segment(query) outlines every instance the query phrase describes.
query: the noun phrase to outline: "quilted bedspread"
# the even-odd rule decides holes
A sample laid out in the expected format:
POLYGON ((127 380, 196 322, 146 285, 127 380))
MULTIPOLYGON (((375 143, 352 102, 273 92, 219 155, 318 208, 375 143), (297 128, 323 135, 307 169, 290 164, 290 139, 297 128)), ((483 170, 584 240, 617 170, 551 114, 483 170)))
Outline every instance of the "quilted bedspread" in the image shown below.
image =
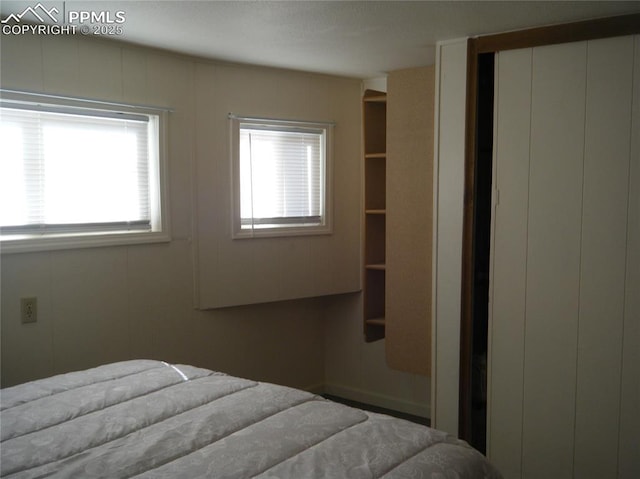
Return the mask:
POLYGON ((388 416, 366 412, 335 403, 304 391, 234 377, 195 367, 148 360, 137 360, 111 364, 88 370, 51 377, 2 390, 0 410, 0 476, 10 478, 71 477, 82 478, 250 478, 449 478, 500 478, 498 474, 482 455, 462 442, 442 432, 388 416))

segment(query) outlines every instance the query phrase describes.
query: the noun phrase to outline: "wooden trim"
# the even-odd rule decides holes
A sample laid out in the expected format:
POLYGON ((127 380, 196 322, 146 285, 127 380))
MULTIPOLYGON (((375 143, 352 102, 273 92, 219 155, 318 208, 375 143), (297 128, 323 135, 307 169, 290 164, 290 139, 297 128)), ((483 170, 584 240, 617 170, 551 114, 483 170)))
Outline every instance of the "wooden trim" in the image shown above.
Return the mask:
POLYGON ((467 43, 467 76, 465 121, 466 125, 465 134, 465 174, 464 185, 462 259, 462 285, 460 339, 459 413, 459 438, 470 439, 471 429, 471 355, 473 336, 473 280, 474 256, 473 248, 474 234, 476 157, 476 143, 478 56, 476 39, 469 39, 467 43))
POLYGON ((508 50, 613 37, 636 34, 640 34, 640 14, 625 15, 566 24, 548 26, 484 36, 469 39, 467 47, 467 89, 465 127, 465 169, 462 252, 460 357, 459 399, 459 437, 466 440, 471 438, 471 353, 473 337, 473 306, 474 232, 476 156, 478 55, 484 53, 492 53, 508 50))
POLYGON ((477 37, 477 53, 487 53, 515 49, 580 41, 636 34, 640 33, 640 14, 635 14, 591 20, 568 24, 554 25, 497 34, 477 37))

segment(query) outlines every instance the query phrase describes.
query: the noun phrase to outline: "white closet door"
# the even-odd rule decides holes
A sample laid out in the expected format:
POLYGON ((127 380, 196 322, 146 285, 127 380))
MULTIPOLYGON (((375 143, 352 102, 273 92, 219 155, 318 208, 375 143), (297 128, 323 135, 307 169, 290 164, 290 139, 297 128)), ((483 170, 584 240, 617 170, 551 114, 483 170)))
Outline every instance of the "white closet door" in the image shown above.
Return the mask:
POLYGON ((631 132, 631 150, 629 174, 629 201, 628 206, 626 279, 623 333, 622 368, 622 379, 620 405, 620 417, 618 478, 640 478, 640 455, 639 451, 640 437, 640 236, 640 35, 635 36, 633 86, 633 98, 631 132))
POLYGON ((576 43, 534 49, 533 56, 530 156, 525 341, 523 428, 523 472, 534 477, 544 477, 552 470, 559 477, 571 477, 574 421, 580 266, 581 211, 584 143, 584 111, 586 56, 586 43, 576 43))
POLYGON ((623 331, 627 242, 627 214, 629 195, 629 175, 633 62, 633 37, 623 37, 588 43, 583 201, 579 318, 576 395, 575 456, 574 477, 615 477, 618 457, 617 445, 620 412, 621 362, 623 331))
POLYGON ((531 104, 531 82, 532 50, 502 52, 496 58, 496 85, 500 93, 495 102, 495 128, 500 134, 496 136, 494 148, 500 153, 494 157, 494 184, 500 184, 500 199, 494 214, 493 237, 492 320, 489 349, 489 380, 491 385, 487 423, 488 445, 487 454, 499 467, 505 477, 520 477, 522 453, 523 382, 527 247, 527 218, 529 191, 529 147, 531 104))
MULTIPOLYGON (((588 478, 617 477, 624 458, 617 439, 622 436, 620 417, 627 393, 621 394, 626 349, 624 328, 633 328, 640 312, 625 293, 636 278, 628 273, 637 261, 638 235, 629 231, 637 212, 637 187, 629 182, 632 137, 637 138, 639 131, 632 129, 631 112, 634 84, 640 80, 633 76, 634 40, 631 36, 559 45, 499 53, 496 65, 496 128, 494 182, 500 198, 494 214, 488 437, 488 454, 507 478, 588 478)), ((634 419, 633 407, 627 405, 628 417, 634 419)), ((632 380, 624 382, 633 395, 632 380)), ((625 438, 633 440, 633 433, 627 431, 625 438)), ((627 366, 637 374, 637 366, 627 366)))

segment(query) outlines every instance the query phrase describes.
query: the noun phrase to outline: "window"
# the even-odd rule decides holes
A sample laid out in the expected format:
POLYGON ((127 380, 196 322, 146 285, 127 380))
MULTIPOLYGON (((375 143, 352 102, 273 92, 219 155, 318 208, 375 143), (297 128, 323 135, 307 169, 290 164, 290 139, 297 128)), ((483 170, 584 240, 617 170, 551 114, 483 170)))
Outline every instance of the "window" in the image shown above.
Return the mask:
POLYGON ((168 240, 166 219, 163 214, 164 195, 162 185, 164 170, 162 161, 161 134, 162 113, 148 109, 124 108, 113 109, 103 104, 74 100, 45 103, 5 98, 4 92, 0 105, 0 140, 3 152, 0 162, 0 234, 3 252, 36 250, 168 240))
POLYGON ((331 168, 332 124, 231 117, 232 133, 232 155, 234 178, 233 234, 235 238, 263 236, 280 236, 331 233, 330 212, 330 192, 328 188, 331 168))

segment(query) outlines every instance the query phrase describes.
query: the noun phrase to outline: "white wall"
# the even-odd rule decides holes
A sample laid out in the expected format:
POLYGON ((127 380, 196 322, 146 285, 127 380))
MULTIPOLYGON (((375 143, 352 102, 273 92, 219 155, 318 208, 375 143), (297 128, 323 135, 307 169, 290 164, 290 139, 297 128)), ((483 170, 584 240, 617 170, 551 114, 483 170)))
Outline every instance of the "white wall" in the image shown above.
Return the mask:
POLYGON ((358 159, 360 152, 360 129, 359 80, 246 66, 224 65, 199 62, 195 70, 195 123, 197 219, 197 283, 198 303, 201 308, 223 307, 360 291, 360 239, 358 202, 360 174, 358 159), (229 134, 228 113, 245 116, 333 122, 333 190, 335 194, 333 213, 333 233, 325 235, 246 239, 232 239, 229 134))
POLYGON ((328 393, 355 400, 401 411, 425 417, 431 417, 430 406, 430 380, 426 377, 390 369, 387 365, 384 340, 368 343, 364 343, 362 319, 363 315, 361 294, 336 296, 326 312, 325 329, 325 386, 328 393))
POLYGON ((436 121, 434 167, 434 206, 435 210, 434 243, 434 303, 433 330, 434 346, 432 361, 433 392, 431 398, 432 426, 455 435, 458 435, 458 412, 459 378, 462 249, 465 123, 467 40, 463 39, 439 43, 437 47, 436 76, 436 121))
MULTIPOLYGON (((228 200, 225 189, 216 188, 227 179, 217 169, 225 159, 227 95, 239 97, 236 82, 249 87, 241 113, 300 116, 322 104, 313 114, 340 122, 345 128, 336 142, 335 226, 350 248, 336 252, 329 272, 338 284, 353 283, 353 271, 342 278, 336 264, 356 265, 359 280, 360 248, 360 146, 361 84, 359 80, 208 61, 120 43, 73 37, 4 36, 0 48, 1 67, 0 86, 7 88, 170 107, 169 144, 170 209, 172 232, 171 243, 8 255, 0 255, 1 329, 1 369, 3 386, 112 361, 142 357, 189 363, 241 376, 320 391, 326 382, 331 392, 349 394, 363 400, 421 413, 428 411, 428 383, 422 379, 387 369, 382 344, 365 345, 362 334, 362 301, 360 293, 197 311, 199 265, 194 244, 195 220, 200 238, 214 230, 228 200), (37 295, 39 318, 37 324, 21 325, 19 318, 20 297, 37 295), (271 111, 274 100, 288 95, 287 110, 271 111), (346 261, 343 254, 352 254, 354 243, 357 251, 346 261)), ((303 262, 314 251, 306 249, 298 259, 303 262)))
MULTIPOLYGON (((82 38, 25 36, 2 38, 2 87, 174 108, 169 119, 169 189, 172 242, 164 244, 100 248, 2 256, 2 383, 7 385, 68 370, 88 367, 105 362, 136 357, 148 357, 190 363, 235 374, 301 387, 313 387, 324 382, 323 300, 313 299, 200 312, 194 309, 195 274, 193 241, 196 165, 212 158, 196 140, 196 126, 213 135, 218 125, 212 120, 195 116, 201 105, 197 90, 208 99, 210 91, 234 91, 233 79, 222 78, 230 72, 253 79, 251 96, 270 95, 283 77, 291 88, 283 94, 305 98, 306 89, 323 84, 327 98, 335 92, 353 103, 354 119, 353 131, 358 132, 359 82, 355 80, 214 63, 119 43, 82 38), (38 323, 23 326, 19 320, 19 298, 25 296, 38 296, 38 323), (199 82, 202 70, 214 70, 218 75, 207 83, 199 82)), ((358 140, 341 160, 358 173, 358 140)), ((337 200, 351 200, 345 184, 336 189, 337 200)), ((220 207, 212 187, 211 211, 220 207)), ((226 142, 225 134, 215 138, 226 142)))

